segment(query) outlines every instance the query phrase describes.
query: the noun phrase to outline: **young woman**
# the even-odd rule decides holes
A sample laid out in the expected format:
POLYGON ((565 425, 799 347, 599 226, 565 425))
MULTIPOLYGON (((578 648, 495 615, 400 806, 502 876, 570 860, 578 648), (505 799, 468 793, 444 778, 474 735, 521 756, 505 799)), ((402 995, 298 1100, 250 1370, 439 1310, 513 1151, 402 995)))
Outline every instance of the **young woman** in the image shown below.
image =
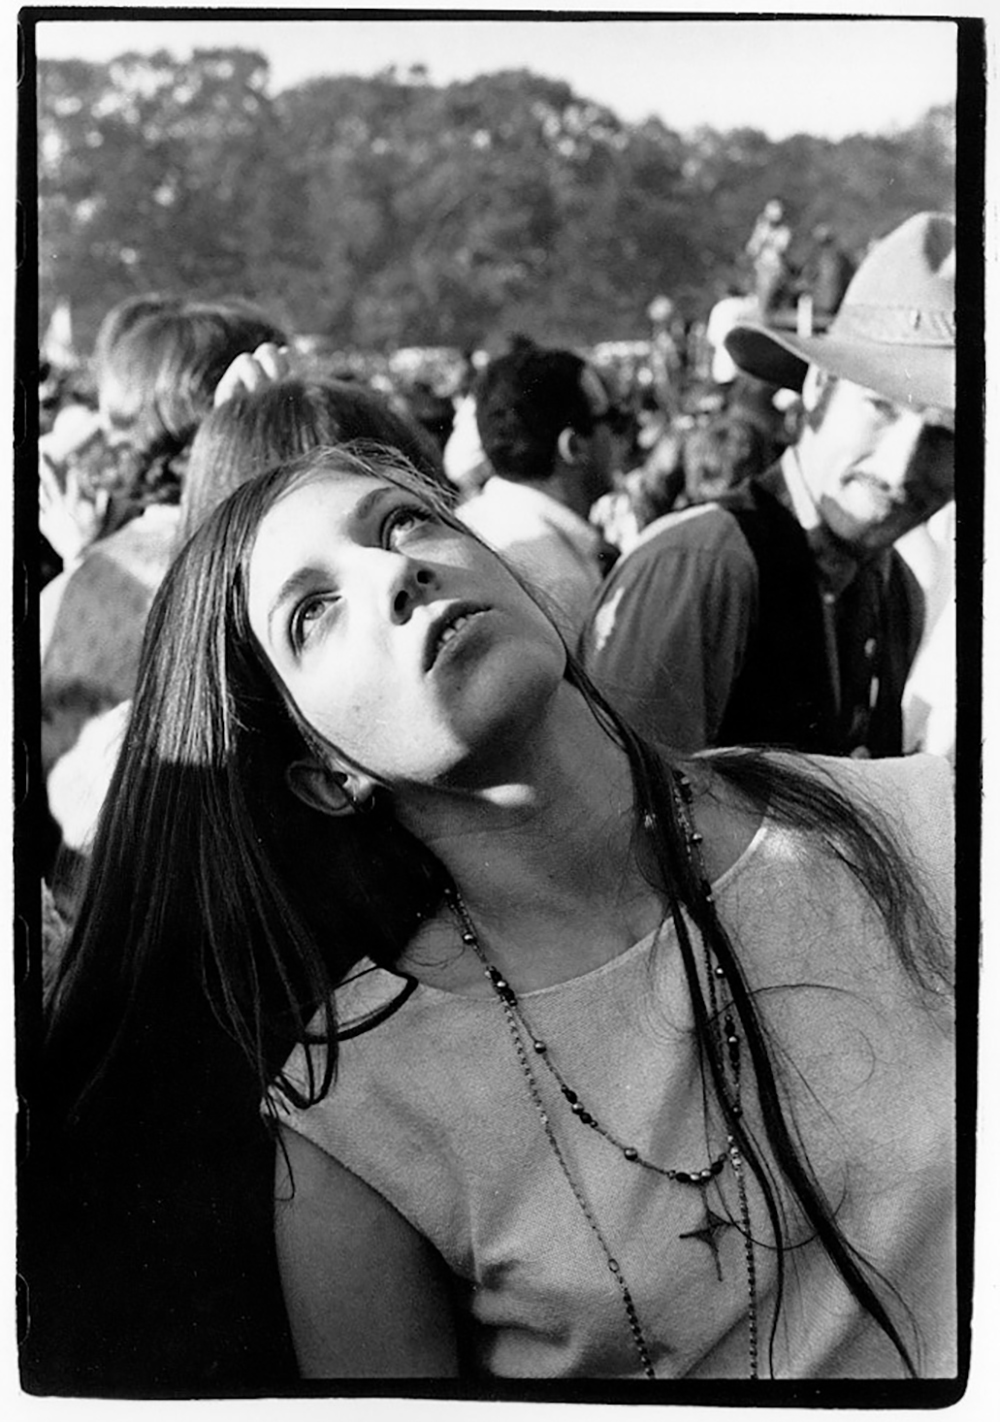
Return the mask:
MULTIPOLYGON (((309 1378, 790 1378, 950 1376, 955 1368, 951 1049, 947 998, 949 769, 929 759, 866 764, 725 751, 680 765, 638 739, 591 691, 538 602, 401 460, 322 451, 245 484, 210 517, 174 565, 153 608, 130 727, 95 845, 93 874, 50 1010, 37 1161, 58 1159, 68 1186, 59 1219, 103 1218, 113 1195, 113 1316, 125 1330, 132 1368, 102 1354, 122 1390, 136 1389, 149 1334, 170 1339, 157 1377, 204 1391, 204 1347, 220 1301, 247 1326, 215 1367, 214 1384, 273 1385, 252 1342, 279 1335, 261 1204, 258 1102, 279 1130, 274 1212, 278 1263, 298 1368, 309 1378)), ((77 1288, 95 1262, 75 1235, 40 1255, 57 1280, 70 1252, 77 1288)), ((106 1338, 108 1317, 77 1326, 77 1345, 106 1338)))

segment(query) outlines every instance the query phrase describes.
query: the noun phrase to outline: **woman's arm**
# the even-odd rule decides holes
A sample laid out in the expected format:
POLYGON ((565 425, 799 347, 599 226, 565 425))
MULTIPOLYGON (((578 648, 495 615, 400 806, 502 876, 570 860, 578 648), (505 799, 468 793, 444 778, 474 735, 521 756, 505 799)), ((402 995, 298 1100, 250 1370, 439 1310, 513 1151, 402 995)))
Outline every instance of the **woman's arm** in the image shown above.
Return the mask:
POLYGON ((277 1156, 275 1221, 278 1258, 287 1308, 300 1369, 305 1378, 458 1377, 457 1345, 448 1276, 438 1253, 376 1191, 298 1133, 281 1128, 287 1162, 279 1145, 277 1156))

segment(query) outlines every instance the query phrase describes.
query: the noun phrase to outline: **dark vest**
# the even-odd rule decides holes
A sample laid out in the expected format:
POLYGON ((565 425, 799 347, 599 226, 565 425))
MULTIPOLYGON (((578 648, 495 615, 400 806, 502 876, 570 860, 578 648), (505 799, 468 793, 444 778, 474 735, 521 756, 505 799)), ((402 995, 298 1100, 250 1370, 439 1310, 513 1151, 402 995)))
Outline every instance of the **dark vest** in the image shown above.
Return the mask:
POLYGON ((875 757, 902 753, 902 694, 922 630, 922 593, 912 573, 894 550, 884 559, 861 565, 846 589, 824 607, 824 596, 806 534, 779 496, 786 486, 777 466, 717 501, 736 519, 754 557, 758 573, 758 616, 715 743, 719 745, 762 744, 793 747, 808 752, 841 755, 864 746, 875 757))

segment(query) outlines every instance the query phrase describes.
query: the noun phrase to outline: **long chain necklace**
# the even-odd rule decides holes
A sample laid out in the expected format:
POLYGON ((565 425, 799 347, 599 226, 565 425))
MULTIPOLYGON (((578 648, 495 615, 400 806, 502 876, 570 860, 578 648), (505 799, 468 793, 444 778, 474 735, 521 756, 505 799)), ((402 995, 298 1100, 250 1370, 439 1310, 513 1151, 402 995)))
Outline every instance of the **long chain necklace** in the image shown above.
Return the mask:
MULTIPOLYGON (((586 1106, 560 1070, 546 1042, 531 1027, 516 993, 500 970, 488 960, 466 905, 456 887, 446 890, 446 900, 458 924, 462 942, 475 953, 502 1010, 517 1060, 546 1140, 586 1222, 598 1242, 620 1294, 630 1334, 644 1374, 649 1380, 657 1377, 627 1279, 562 1148, 553 1127, 532 1062, 538 1061, 554 1080, 573 1117, 611 1145, 629 1162, 679 1184, 705 1190, 729 1162, 736 1180, 747 1271, 749 1376, 758 1378, 758 1324, 756 1272, 744 1163, 733 1133, 727 1133, 727 1145, 709 1164, 694 1170, 667 1167, 647 1159, 636 1146, 624 1142, 586 1106)), ((699 850, 703 837, 695 830, 690 813, 692 790, 688 778, 676 772, 674 782, 675 802, 692 864, 708 905, 714 901, 699 850)), ((723 1041, 732 1087, 731 1111, 738 1117, 741 1113, 740 1095, 741 1079, 740 1042, 731 1008, 726 1007, 721 1015, 723 1041)), ((706 1217, 701 1227, 678 1236, 697 1240, 709 1246, 719 1280, 722 1276, 716 1234, 733 1223, 712 1211, 702 1197, 706 1217)), ((720 1022, 719 991, 725 980, 725 970, 713 962, 703 936, 712 1023, 720 1022)), ((646 815, 646 829, 653 828, 653 817, 646 815)))

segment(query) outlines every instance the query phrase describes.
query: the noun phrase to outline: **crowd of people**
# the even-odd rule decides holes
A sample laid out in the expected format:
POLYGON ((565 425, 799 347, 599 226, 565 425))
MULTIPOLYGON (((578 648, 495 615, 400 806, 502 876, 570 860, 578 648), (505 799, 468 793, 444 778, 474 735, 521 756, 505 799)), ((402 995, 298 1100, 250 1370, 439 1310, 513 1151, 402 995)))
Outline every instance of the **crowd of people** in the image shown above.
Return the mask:
POLYGON ((770 203, 749 245, 761 289, 707 315, 703 359, 679 351, 662 301, 643 379, 522 335, 479 362, 467 353, 454 389, 366 380, 313 351, 254 305, 144 294, 113 307, 96 337, 89 390, 46 387, 40 445, 42 973, 19 1262, 27 1293, 21 1372, 31 1391, 121 1397, 271 1394, 311 1379, 840 1379, 954 1379, 958 1366, 951 986, 954 722, 954 221, 921 212, 873 245, 853 275, 826 262, 823 322, 804 331, 771 320, 785 215, 770 203))

